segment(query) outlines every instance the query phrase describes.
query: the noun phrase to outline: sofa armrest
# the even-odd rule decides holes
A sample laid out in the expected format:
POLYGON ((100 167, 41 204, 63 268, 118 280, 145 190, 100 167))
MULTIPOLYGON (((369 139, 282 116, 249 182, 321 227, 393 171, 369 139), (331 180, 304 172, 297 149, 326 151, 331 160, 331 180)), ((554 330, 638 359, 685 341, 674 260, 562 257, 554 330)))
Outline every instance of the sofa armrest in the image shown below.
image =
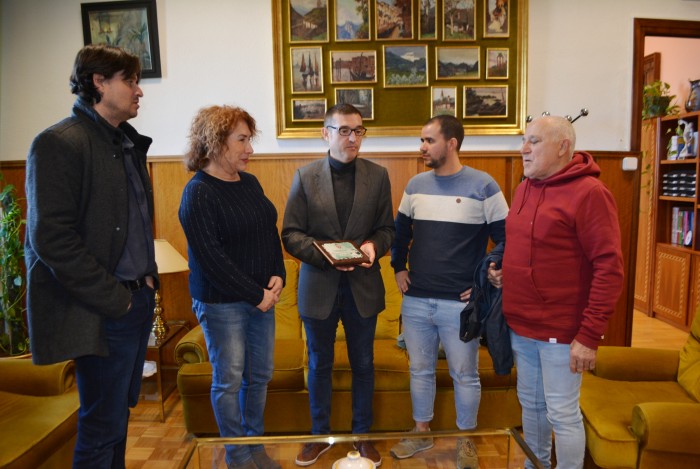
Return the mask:
POLYGON ((18 358, 2 358, 0 362, 0 391, 24 395, 43 396, 61 395, 70 390, 75 384, 75 366, 73 361, 66 361, 49 365, 34 365, 30 359, 18 358))
POLYGON ((596 366, 592 373, 600 378, 622 381, 676 381, 679 363, 679 351, 615 346, 602 346, 598 348, 596 359, 596 366))
POLYGON ((180 340, 176 346, 175 351, 175 359, 177 364, 180 365, 187 363, 197 363, 208 362, 209 358, 206 346, 204 335, 201 326, 197 325, 184 336, 180 340))
POLYGON ((633 433, 644 449, 655 451, 700 455, 700 445, 698 445, 697 437, 700 433, 700 403, 673 403, 651 402, 636 405, 633 409, 631 426, 633 433))

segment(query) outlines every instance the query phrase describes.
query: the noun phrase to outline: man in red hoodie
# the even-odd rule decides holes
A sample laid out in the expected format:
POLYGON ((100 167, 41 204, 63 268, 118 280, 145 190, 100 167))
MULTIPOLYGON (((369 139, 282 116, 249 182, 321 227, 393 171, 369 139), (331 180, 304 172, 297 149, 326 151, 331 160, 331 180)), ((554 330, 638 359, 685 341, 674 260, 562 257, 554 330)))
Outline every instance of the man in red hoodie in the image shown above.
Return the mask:
POLYGON ((523 413, 524 438, 545 468, 551 467, 552 431, 555 437, 557 465, 561 468, 583 468, 585 436, 579 405, 582 371, 594 369, 597 348, 622 289, 623 273, 620 233, 616 205, 611 193, 598 178, 600 169, 587 152, 574 152, 575 132, 570 122, 562 117, 546 116, 535 120, 527 127, 521 150, 525 179, 516 190, 506 221, 506 244, 502 271, 490 270, 490 279, 496 286, 503 285, 503 313, 511 330, 511 341, 518 373, 517 390, 523 413))

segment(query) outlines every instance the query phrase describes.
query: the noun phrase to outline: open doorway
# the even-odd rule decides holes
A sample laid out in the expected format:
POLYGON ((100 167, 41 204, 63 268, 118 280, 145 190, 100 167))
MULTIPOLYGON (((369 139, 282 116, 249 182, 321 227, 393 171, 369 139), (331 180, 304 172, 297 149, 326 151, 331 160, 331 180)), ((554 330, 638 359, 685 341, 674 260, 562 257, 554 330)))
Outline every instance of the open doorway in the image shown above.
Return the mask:
MULTIPOLYGON (((661 39, 665 40, 682 39, 700 39, 700 22, 652 19, 634 19, 633 73, 631 135, 630 147, 631 151, 641 151, 646 146, 642 144, 642 121, 641 117, 642 97, 642 92, 645 76, 645 67, 649 65, 645 57, 645 52, 649 52, 646 47, 649 42, 661 39)), ((641 275, 639 270, 643 270, 648 274, 653 272, 653 266, 649 268, 649 263, 653 263, 655 255, 653 247, 648 247, 644 250, 644 244, 635 239, 635 245, 631 251, 637 253, 631 271, 637 274, 636 279, 637 285, 632 289, 634 298, 629 300, 636 305, 640 304, 639 284, 641 275), (638 247, 644 251, 640 254, 638 247)), ((644 218, 648 215, 638 212, 633 215, 639 219, 633 223, 639 226, 639 235, 643 237, 644 230, 643 225, 650 222, 644 218)), ((685 97, 678 94, 677 101, 682 111, 685 97)), ((642 185, 639 191, 640 197, 640 210, 642 205, 645 189, 642 185)), ((649 315, 652 309, 650 305, 646 305, 642 312, 649 315)), ((634 326, 634 319, 628 322, 630 329, 634 326)), ((651 279, 647 278, 647 286, 651 289, 651 279)), ((651 228, 647 227, 647 231, 656 227, 651 222, 651 228)))

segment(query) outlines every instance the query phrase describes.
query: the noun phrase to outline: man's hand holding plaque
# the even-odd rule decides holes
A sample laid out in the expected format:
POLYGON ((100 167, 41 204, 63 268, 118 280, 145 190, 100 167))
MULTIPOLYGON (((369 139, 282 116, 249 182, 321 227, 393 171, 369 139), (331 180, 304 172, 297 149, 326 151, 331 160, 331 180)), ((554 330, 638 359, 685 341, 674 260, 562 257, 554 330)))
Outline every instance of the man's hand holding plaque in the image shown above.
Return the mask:
MULTIPOLYGON (((324 257, 332 266, 341 270, 350 270, 358 265, 367 264, 366 267, 369 267, 373 261, 369 255, 352 241, 344 240, 340 241, 314 241, 313 245, 324 257)), ((370 242, 366 245, 373 248, 370 242)))

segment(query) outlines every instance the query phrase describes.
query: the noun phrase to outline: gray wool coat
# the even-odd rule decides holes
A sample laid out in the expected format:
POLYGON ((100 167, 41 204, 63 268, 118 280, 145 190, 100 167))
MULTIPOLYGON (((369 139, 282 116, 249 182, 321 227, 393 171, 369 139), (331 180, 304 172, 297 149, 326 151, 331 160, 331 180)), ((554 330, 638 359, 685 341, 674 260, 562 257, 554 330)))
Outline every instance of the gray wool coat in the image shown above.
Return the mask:
MULTIPOLYGON (((83 99, 78 98, 69 117, 40 133, 32 143, 27 160, 26 189, 28 210, 25 248, 28 318, 32 359, 37 364, 49 364, 86 355, 108 355, 104 331, 104 317, 117 318, 127 312, 132 295, 113 275, 126 243, 128 212, 128 182, 123 160, 122 137, 123 132, 134 142, 140 175, 147 193, 151 219, 153 215, 153 193, 146 165, 146 153, 153 140, 137 133, 131 125, 123 122, 118 129, 110 126, 83 99)), ((157 279, 157 272, 150 272, 152 276, 157 279)))

